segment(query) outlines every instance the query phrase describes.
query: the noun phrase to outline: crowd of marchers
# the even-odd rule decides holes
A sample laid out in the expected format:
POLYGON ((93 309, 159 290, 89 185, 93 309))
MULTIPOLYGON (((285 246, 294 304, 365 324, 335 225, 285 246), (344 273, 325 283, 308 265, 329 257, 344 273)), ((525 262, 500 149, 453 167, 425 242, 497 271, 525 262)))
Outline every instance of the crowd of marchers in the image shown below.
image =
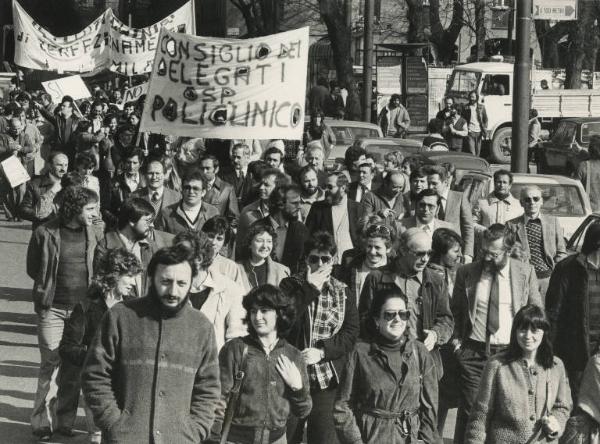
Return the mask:
POLYGON ((492 192, 473 209, 466 195, 454 189, 453 164, 423 164, 390 152, 381 171, 367 151, 352 145, 345 154, 343 171, 328 172, 323 166, 332 144, 326 127, 313 122, 300 151, 279 140, 216 140, 164 136, 139 132, 139 117, 144 101, 121 103, 118 92, 96 91, 94 102, 78 104, 66 95, 58 105, 45 93, 14 92, 0 117, 0 160, 16 155, 33 179, 14 188, 3 176, 0 187, 7 217, 32 221, 32 233, 27 252, 27 273, 32 279, 41 363, 31 420, 33 434, 42 442, 56 435, 73 436, 81 391, 90 443, 185 443, 216 442, 238 444, 329 443, 440 443, 449 409, 458 408, 454 443, 526 443, 576 439, 586 430, 597 430, 600 415, 600 223, 588 227, 579 253, 568 253, 558 219, 543 212, 544 194, 537 186, 522 187, 518 196, 511 195, 513 176, 507 169, 494 172, 492 192))

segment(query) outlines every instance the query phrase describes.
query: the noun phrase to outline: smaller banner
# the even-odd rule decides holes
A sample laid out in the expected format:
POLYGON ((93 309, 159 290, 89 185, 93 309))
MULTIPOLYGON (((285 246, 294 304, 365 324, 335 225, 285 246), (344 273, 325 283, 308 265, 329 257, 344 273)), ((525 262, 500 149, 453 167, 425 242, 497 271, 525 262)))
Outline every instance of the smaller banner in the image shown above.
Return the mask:
POLYGON ((46 92, 51 95, 53 102, 57 104, 61 102, 62 98, 66 95, 70 96, 75 100, 90 98, 91 94, 89 90, 79 75, 74 75, 41 83, 46 92))
POLYGON ((131 101, 135 101, 144 94, 148 93, 147 92, 148 86, 148 82, 140 84, 125 90, 123 94, 123 104, 131 101))
POLYGON ((141 124, 141 131, 192 137, 232 139, 301 139, 304 125, 304 110, 309 41, 309 27, 258 38, 243 40, 207 38, 180 34, 163 29, 160 34, 141 124))
POLYGON ((30 177, 18 157, 14 156, 11 156, 6 159, 0 163, 5 176, 11 187, 14 188, 30 180, 30 177))

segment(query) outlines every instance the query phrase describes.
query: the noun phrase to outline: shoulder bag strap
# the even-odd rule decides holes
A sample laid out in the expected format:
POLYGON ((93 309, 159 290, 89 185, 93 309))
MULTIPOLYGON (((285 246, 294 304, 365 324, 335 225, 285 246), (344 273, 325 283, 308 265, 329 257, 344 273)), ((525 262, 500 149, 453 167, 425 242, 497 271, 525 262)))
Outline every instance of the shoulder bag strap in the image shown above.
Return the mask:
POLYGON ((245 375, 247 364, 248 346, 244 345, 241 362, 239 367, 234 376, 234 383, 229 395, 221 433, 220 444, 226 444, 234 415, 238 407, 240 391, 245 375))

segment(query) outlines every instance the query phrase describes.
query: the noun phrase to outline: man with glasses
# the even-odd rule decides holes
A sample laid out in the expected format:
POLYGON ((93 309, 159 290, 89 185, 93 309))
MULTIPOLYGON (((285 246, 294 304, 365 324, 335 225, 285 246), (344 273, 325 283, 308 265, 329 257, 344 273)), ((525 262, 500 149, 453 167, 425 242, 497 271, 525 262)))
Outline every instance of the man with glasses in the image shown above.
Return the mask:
POLYGON ((180 201, 181 197, 180 193, 164 186, 165 182, 166 166, 160 159, 150 159, 146 164, 144 170, 144 174, 147 186, 138 189, 130 196, 144 199, 151 204, 154 210, 155 217, 160 213, 162 209, 167 207, 180 201))
POLYGON ((431 253, 432 242, 430 236, 421 229, 414 227, 406 230, 399 237, 398 255, 393 263, 370 272, 366 279, 360 296, 359 307, 359 314, 361 322, 361 337, 367 338, 368 334, 365 326, 370 310, 374 295, 381 290, 396 288, 400 289, 407 297, 410 316, 408 323, 409 334, 414 338, 423 342, 427 349, 432 353, 438 372, 438 377, 442 377, 442 365, 438 347, 450 340, 454 327, 454 323, 449 304, 450 298, 445 280, 436 273, 432 272, 427 266, 431 253))
POLYGON ((190 230, 200 230, 206 221, 212 217, 219 214, 218 208, 202 201, 205 194, 205 186, 204 175, 200 170, 194 169, 187 173, 182 180, 182 197, 181 201, 164 208, 156 220, 156 228, 175 235, 180 232, 190 230))
POLYGON ((457 272, 452 299, 452 312, 454 316, 455 326, 453 342, 459 364, 459 373, 461 396, 455 431, 454 442, 458 444, 463 442, 468 418, 477 393, 482 372, 489 357, 506 349, 510 341, 510 335, 514 314, 527 304, 535 304, 542 306, 535 270, 531 265, 511 258, 510 253, 514 246, 514 238, 503 224, 494 224, 482 233, 482 259, 459 268, 457 272))
POLYGON ((119 213, 118 226, 116 230, 110 230, 106 232, 103 239, 99 242, 95 252, 95 260, 109 249, 124 248, 135 255, 142 266, 142 272, 136 279, 136 296, 140 297, 146 294, 147 287, 146 276, 146 270, 154 253, 160 249, 172 245, 174 235, 165 232, 153 229, 155 214, 153 206, 145 199, 133 197, 122 205, 119 213))
POLYGON ((549 280, 555 265, 567 255, 563 229, 555 216, 542 214, 543 198, 541 189, 536 186, 527 186, 522 189, 520 195, 520 203, 525 211, 523 215, 508 222, 507 227, 522 247, 523 261, 527 261, 534 267, 537 277, 541 296, 544 301, 548 286, 549 280))
POLYGON ((325 200, 316 202, 312 205, 305 222, 310 234, 319 231, 325 231, 331 234, 335 240, 337 247, 336 263, 341 258, 344 252, 358 246, 360 242, 360 222, 363 211, 361 205, 347 197, 346 192, 348 185, 348 177, 343 173, 332 173, 328 176, 325 194, 325 200))
POLYGON ((431 239, 435 230, 439 228, 445 228, 450 229, 458 233, 459 231, 455 225, 445 221, 437 219, 436 216, 439 206, 440 199, 436 191, 425 189, 418 193, 415 202, 415 215, 404 218, 396 223, 396 232, 402 233, 411 228, 415 227, 425 232, 431 239))
POLYGON ((307 240, 304 246, 306 264, 297 275, 283 279, 280 284, 281 291, 296 302, 296 319, 287 337, 288 341, 302 352, 308 370, 313 408, 307 419, 301 420, 292 416, 288 422, 288 443, 293 444, 303 442, 304 422, 307 421, 307 444, 317 444, 322 443, 335 444, 339 442, 337 437, 333 420, 333 404, 347 358, 355 343, 359 332, 359 323, 355 300, 350 298, 348 286, 332 277, 333 259, 337 253, 336 243, 329 233, 317 231, 307 240))

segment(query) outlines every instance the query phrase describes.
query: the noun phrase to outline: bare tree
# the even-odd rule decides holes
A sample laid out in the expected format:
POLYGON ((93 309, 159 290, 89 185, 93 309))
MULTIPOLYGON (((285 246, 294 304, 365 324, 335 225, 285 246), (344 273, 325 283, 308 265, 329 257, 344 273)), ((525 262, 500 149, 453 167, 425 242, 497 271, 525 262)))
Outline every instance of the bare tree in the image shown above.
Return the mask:
POLYGON ((430 22, 430 35, 429 40, 436 46, 438 60, 444 64, 451 64, 456 42, 465 23, 464 16, 464 7, 463 0, 452 0, 452 18, 448 27, 444 28, 441 22, 440 0, 430 0, 430 8, 429 12, 430 22))
POLYGON ((276 33, 280 31, 280 23, 282 15, 283 0, 230 0, 233 5, 239 10, 244 18, 247 30, 246 37, 254 37, 268 35, 276 33))
POLYGON ((566 69, 565 88, 573 89, 581 87, 581 73, 583 69, 595 68, 596 57, 600 43, 596 21, 598 19, 600 10, 600 0, 579 1, 578 20, 569 24, 569 32, 568 36, 569 40, 568 55, 566 69))
POLYGON ((563 21, 556 22, 552 27, 548 20, 534 20, 537 37, 541 52, 541 62, 543 68, 556 68, 564 66, 559 56, 558 45, 559 41, 569 33, 569 22, 563 21))

